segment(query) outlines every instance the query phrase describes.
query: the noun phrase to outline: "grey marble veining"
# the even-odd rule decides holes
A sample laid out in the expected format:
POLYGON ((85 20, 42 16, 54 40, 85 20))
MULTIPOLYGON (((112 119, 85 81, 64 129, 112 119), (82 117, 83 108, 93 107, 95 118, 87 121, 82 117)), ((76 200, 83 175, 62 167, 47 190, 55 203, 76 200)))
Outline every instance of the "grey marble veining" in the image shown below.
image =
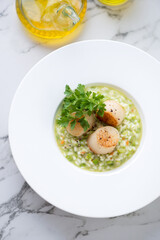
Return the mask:
MULTIPOLYGON (((58 47, 57 46, 50 48, 45 46, 45 44, 38 44, 30 39, 24 31, 16 15, 14 0, 1 0, 0 3, 0 240, 31 240, 53 239, 60 240, 69 240, 80 239, 91 240, 95 239, 102 240, 110 239, 115 240, 129 240, 141 239, 150 240, 160 240, 160 198, 142 209, 133 213, 119 217, 106 219, 94 219, 81 217, 67 213, 51 205, 38 196, 27 184, 19 172, 14 162, 11 152, 9 144, 7 127, 9 110, 12 99, 17 87, 26 73, 37 61, 50 52, 58 47)), ((130 4, 120 9, 111 9, 101 4, 96 0, 88 0, 88 9, 85 21, 82 24, 82 31, 75 41, 98 38, 109 39, 128 43, 138 47, 146 51, 158 59, 160 59, 160 0, 136 0, 130 1, 130 4)))

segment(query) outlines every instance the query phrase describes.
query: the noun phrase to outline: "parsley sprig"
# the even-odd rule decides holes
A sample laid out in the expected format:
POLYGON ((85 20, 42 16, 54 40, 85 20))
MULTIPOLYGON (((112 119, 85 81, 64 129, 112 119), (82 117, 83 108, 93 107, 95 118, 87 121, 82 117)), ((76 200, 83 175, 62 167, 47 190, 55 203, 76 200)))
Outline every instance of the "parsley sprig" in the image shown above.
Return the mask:
POLYGON ((63 101, 61 114, 59 119, 57 120, 58 124, 66 128, 71 120, 71 129, 73 130, 75 126, 77 121, 79 122, 84 130, 85 131, 89 128, 89 124, 86 118, 86 114, 87 115, 91 116, 91 114, 96 113, 100 116, 103 116, 105 108, 105 104, 103 102, 104 96, 100 94, 96 94, 95 92, 85 90, 85 85, 79 84, 77 88, 73 91, 69 86, 70 85, 66 85, 64 94, 66 95, 66 96, 63 101))

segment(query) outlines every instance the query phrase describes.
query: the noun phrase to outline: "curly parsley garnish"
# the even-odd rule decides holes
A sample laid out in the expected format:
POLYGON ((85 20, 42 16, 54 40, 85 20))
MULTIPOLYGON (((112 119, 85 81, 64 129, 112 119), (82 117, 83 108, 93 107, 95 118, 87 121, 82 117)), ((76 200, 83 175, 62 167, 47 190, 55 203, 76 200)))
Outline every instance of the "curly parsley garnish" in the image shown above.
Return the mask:
POLYGON ((75 126, 77 121, 79 122, 84 130, 85 131, 89 128, 89 124, 85 116, 87 115, 91 116, 91 114, 96 113, 100 116, 103 116, 105 108, 105 104, 103 103, 102 99, 104 99, 104 96, 100 94, 96 94, 95 92, 85 90, 85 85, 79 84, 77 88, 73 91, 69 86, 70 85, 66 85, 64 94, 66 95, 66 96, 63 101, 61 115, 59 119, 57 120, 58 124, 66 128, 71 120, 71 129, 73 130, 75 126))

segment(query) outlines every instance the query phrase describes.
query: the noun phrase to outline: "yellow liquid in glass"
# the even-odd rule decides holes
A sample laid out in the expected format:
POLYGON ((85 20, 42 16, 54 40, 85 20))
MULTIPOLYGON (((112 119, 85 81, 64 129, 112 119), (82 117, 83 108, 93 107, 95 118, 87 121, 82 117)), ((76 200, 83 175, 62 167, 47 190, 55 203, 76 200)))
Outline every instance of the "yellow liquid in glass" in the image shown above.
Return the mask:
POLYGON ((86 11, 87 5, 87 0, 31 0, 16 0, 16 9, 20 20, 29 32, 30 32, 36 36, 43 38, 52 39, 60 38, 64 37, 75 30, 83 19, 86 11), (65 4, 72 7, 78 16, 80 20, 79 22, 74 25, 72 19, 63 15, 61 10, 58 10, 65 4))
POLYGON ((123 4, 127 2, 129 0, 98 0, 102 3, 110 6, 118 6, 123 4))

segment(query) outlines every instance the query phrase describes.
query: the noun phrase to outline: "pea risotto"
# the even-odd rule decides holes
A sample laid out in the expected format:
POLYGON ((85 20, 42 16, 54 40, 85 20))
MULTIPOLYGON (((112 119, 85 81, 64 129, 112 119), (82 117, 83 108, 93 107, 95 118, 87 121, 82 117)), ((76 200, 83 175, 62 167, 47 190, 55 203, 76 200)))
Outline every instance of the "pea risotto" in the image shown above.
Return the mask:
POLYGON ((63 102, 56 113, 54 126, 56 139, 58 145, 62 153, 66 159, 77 166, 83 169, 92 171, 101 172, 112 170, 120 166, 132 157, 137 150, 141 141, 142 131, 142 122, 138 111, 132 101, 125 95, 117 89, 107 86, 94 85, 85 88, 85 93, 79 88, 74 92, 69 88, 69 92, 65 91, 65 95, 69 96, 65 102, 66 107, 72 109, 68 100, 70 98, 77 108, 68 116, 72 116, 67 122, 63 123, 67 113, 66 108, 63 112, 63 102), (80 95, 82 100, 86 99, 83 109, 88 113, 86 114, 80 110, 83 105, 83 102, 79 103, 80 95), (88 109, 84 107, 88 105, 88 109), (78 119, 74 119, 76 115, 78 119), (89 106, 87 101, 90 101, 89 106), (78 109, 76 113, 76 109, 78 109))

